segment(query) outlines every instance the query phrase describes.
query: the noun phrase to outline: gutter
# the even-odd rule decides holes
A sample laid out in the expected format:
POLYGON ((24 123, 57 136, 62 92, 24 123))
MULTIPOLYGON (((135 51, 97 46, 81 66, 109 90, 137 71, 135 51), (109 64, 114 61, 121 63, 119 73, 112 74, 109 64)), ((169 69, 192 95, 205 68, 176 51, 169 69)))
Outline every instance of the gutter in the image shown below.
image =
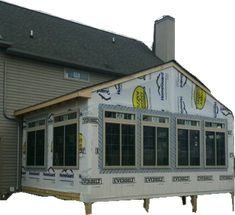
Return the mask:
POLYGON ((6 101, 7 97, 7 72, 6 59, 4 55, 3 60, 3 115, 6 119, 17 123, 17 147, 16 152, 17 150, 16 158, 17 158, 16 175, 16 190, 19 190, 19 171, 20 159, 19 161, 20 155, 19 156, 20 148, 20 121, 18 120, 14 117, 8 116, 7 111, 6 101))

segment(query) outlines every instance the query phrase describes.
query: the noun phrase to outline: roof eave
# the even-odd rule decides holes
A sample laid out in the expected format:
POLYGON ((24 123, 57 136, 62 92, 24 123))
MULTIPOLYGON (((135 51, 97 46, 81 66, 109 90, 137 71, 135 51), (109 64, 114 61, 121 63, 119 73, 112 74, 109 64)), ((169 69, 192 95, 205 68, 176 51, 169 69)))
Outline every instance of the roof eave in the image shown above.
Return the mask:
POLYGON ((118 72, 116 72, 102 68, 95 67, 88 65, 83 65, 76 62, 68 61, 63 59, 53 58, 46 56, 38 55, 34 53, 26 51, 21 50, 16 48, 8 47, 7 48, 6 53, 10 55, 26 58, 34 60, 38 60, 47 63, 51 63, 67 67, 79 68, 80 69, 92 72, 98 72, 104 74, 112 74, 118 76, 123 76, 123 74, 118 72))
POLYGON ((0 47, 3 48, 7 48, 13 45, 12 44, 12 43, 8 41, 4 40, 1 40, 0 38, 0 47))

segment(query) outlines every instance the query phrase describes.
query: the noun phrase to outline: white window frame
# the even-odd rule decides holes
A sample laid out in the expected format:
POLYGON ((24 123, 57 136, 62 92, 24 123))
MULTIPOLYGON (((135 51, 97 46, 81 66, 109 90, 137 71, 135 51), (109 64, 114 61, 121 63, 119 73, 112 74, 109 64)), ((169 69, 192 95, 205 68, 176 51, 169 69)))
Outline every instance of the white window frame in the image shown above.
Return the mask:
POLYGON ((133 112, 129 111, 114 110, 108 109, 104 109, 103 112, 103 168, 106 169, 133 169, 137 167, 137 137, 136 139, 137 133, 137 126, 138 128, 137 119, 137 114, 133 112), (120 165, 110 166, 106 166, 106 127, 106 123, 110 123, 119 124, 120 126, 120 129, 121 127, 122 124, 127 125, 135 125, 135 165, 129 166, 125 166, 121 165, 122 159, 122 134, 121 128, 120 130, 120 165), (124 114, 131 114, 135 116, 135 119, 133 120, 122 119, 110 118, 106 118, 105 116, 105 112, 114 112, 124 114))
POLYGON ((26 150, 25 148, 26 156, 25 155, 26 159, 25 161, 26 163, 26 168, 39 169, 45 168, 46 167, 47 155, 47 126, 47 122, 46 118, 40 118, 36 119, 30 120, 27 122, 26 137, 26 150), (28 150, 28 133, 31 132, 35 131, 35 132, 40 130, 44 130, 44 165, 38 166, 40 165, 29 165, 27 164, 28 150), (32 127, 27 126, 31 123, 36 122, 42 121, 40 120, 44 120, 46 124, 32 127))
MULTIPOLYGON (((202 139, 201 135, 202 135, 201 125, 202 121, 197 119, 191 118, 185 118, 177 117, 176 120, 176 168, 181 169, 179 168, 186 169, 197 169, 202 168, 202 139), (189 164, 187 165, 179 165, 178 162, 178 142, 178 129, 189 130, 187 131, 194 130, 199 131, 199 142, 200 140, 199 148, 200 146, 199 153, 199 159, 200 165, 196 166, 190 165, 190 142, 187 144, 189 145, 188 152, 188 158, 189 164), (182 125, 178 124, 178 120, 195 121, 199 122, 199 124, 198 126, 186 125, 182 125)), ((188 134, 188 139, 189 137, 189 132, 188 134)))
POLYGON ((227 131, 225 122, 221 122, 215 121, 205 120, 204 123, 204 144, 204 166, 205 168, 209 168, 218 169, 225 168, 227 167, 228 151, 227 133, 226 131, 227 131), (207 147, 206 140, 206 133, 207 131, 212 132, 216 133, 215 134, 215 136, 217 132, 222 133, 224 133, 225 137, 225 165, 217 165, 217 150, 216 137, 214 142, 215 146, 215 165, 207 165, 206 162, 207 157, 206 156, 206 145, 207 147), (206 123, 216 123, 223 124, 224 126, 224 128, 208 127, 206 127, 206 123))
POLYGON ((159 115, 151 114, 141 114, 141 167, 144 168, 170 168, 171 164, 170 166, 170 124, 171 126, 170 117, 168 116, 159 115), (155 165, 144 165, 144 126, 154 127, 156 132, 155 141, 155 148, 156 146, 155 154, 156 158, 155 163, 155 165), (157 165, 157 128, 168 128, 168 165, 157 165), (156 117, 163 118, 167 118, 169 122, 165 123, 155 122, 144 121, 143 118, 145 116, 156 117))
MULTIPOLYGON (((55 122, 53 119, 53 131, 52 138, 53 136, 52 153, 52 165, 54 169, 64 169, 64 168, 68 169, 72 169, 74 170, 79 169, 79 121, 79 111, 77 110, 68 110, 70 111, 57 113, 54 116, 54 120, 55 118, 55 117, 62 116, 67 114, 76 113, 77 115, 77 117, 73 119, 61 121, 62 122, 55 122), (54 128, 69 125, 73 125, 71 124, 76 124, 77 126, 76 137, 77 135, 76 142, 76 165, 74 166, 68 166, 64 165, 60 166, 55 166, 54 163, 54 128)), ((64 159, 65 157, 65 149, 64 151, 64 159)), ((65 135, 64 138, 65 140, 65 135)))
POLYGON ((69 80, 75 81, 86 82, 90 82, 90 73, 86 71, 83 71, 71 68, 64 68, 64 79, 69 80), (72 78, 67 76, 69 75, 67 75, 70 71, 73 72, 77 72, 81 74, 82 73, 87 74, 88 78, 89 79, 85 80, 80 78, 72 78))

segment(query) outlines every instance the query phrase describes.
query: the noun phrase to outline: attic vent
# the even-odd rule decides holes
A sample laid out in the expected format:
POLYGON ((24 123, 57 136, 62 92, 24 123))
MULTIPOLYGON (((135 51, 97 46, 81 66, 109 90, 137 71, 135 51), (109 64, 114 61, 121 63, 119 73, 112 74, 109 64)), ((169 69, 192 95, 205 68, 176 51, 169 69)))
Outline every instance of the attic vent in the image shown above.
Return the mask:
POLYGON ((113 43, 115 43, 115 37, 113 37, 112 40, 113 43))
POLYGON ((34 36, 34 31, 32 30, 30 30, 30 38, 33 38, 34 36))

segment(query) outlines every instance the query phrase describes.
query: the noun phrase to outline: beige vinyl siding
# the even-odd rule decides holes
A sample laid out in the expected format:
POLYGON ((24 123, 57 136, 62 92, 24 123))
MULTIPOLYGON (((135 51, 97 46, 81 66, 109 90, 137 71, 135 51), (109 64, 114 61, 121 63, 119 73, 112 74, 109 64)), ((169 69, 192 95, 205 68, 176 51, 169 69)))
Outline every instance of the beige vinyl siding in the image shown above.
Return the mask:
POLYGON ((16 147, 17 135, 16 130, 17 132, 17 127, 16 123, 6 120, 3 115, 3 55, 0 50, 0 194, 2 193, 6 193, 9 191, 9 187, 14 186, 15 188, 16 184, 16 147))
MULTIPOLYGON (((90 80, 89 82, 76 81, 72 80, 64 79, 64 67, 56 65, 44 63, 12 56, 5 56, 6 60, 7 78, 7 99, 6 103, 7 107, 7 115, 12 116, 14 111, 61 95, 91 85, 116 78, 114 77, 116 76, 93 73, 89 72, 90 80)), ((4 118, 3 113, 3 53, 0 48, 0 194, 9 191, 10 186, 16 186, 16 158, 17 136, 17 124, 4 118)))
POLYGON ((64 67, 46 64, 47 63, 36 63, 35 61, 31 61, 23 59, 8 57, 7 60, 7 98, 8 113, 13 115, 13 111, 43 101, 68 93, 77 89, 112 79, 115 77, 108 75, 93 73, 89 72, 90 80, 89 82, 70 80, 64 78, 64 67))

